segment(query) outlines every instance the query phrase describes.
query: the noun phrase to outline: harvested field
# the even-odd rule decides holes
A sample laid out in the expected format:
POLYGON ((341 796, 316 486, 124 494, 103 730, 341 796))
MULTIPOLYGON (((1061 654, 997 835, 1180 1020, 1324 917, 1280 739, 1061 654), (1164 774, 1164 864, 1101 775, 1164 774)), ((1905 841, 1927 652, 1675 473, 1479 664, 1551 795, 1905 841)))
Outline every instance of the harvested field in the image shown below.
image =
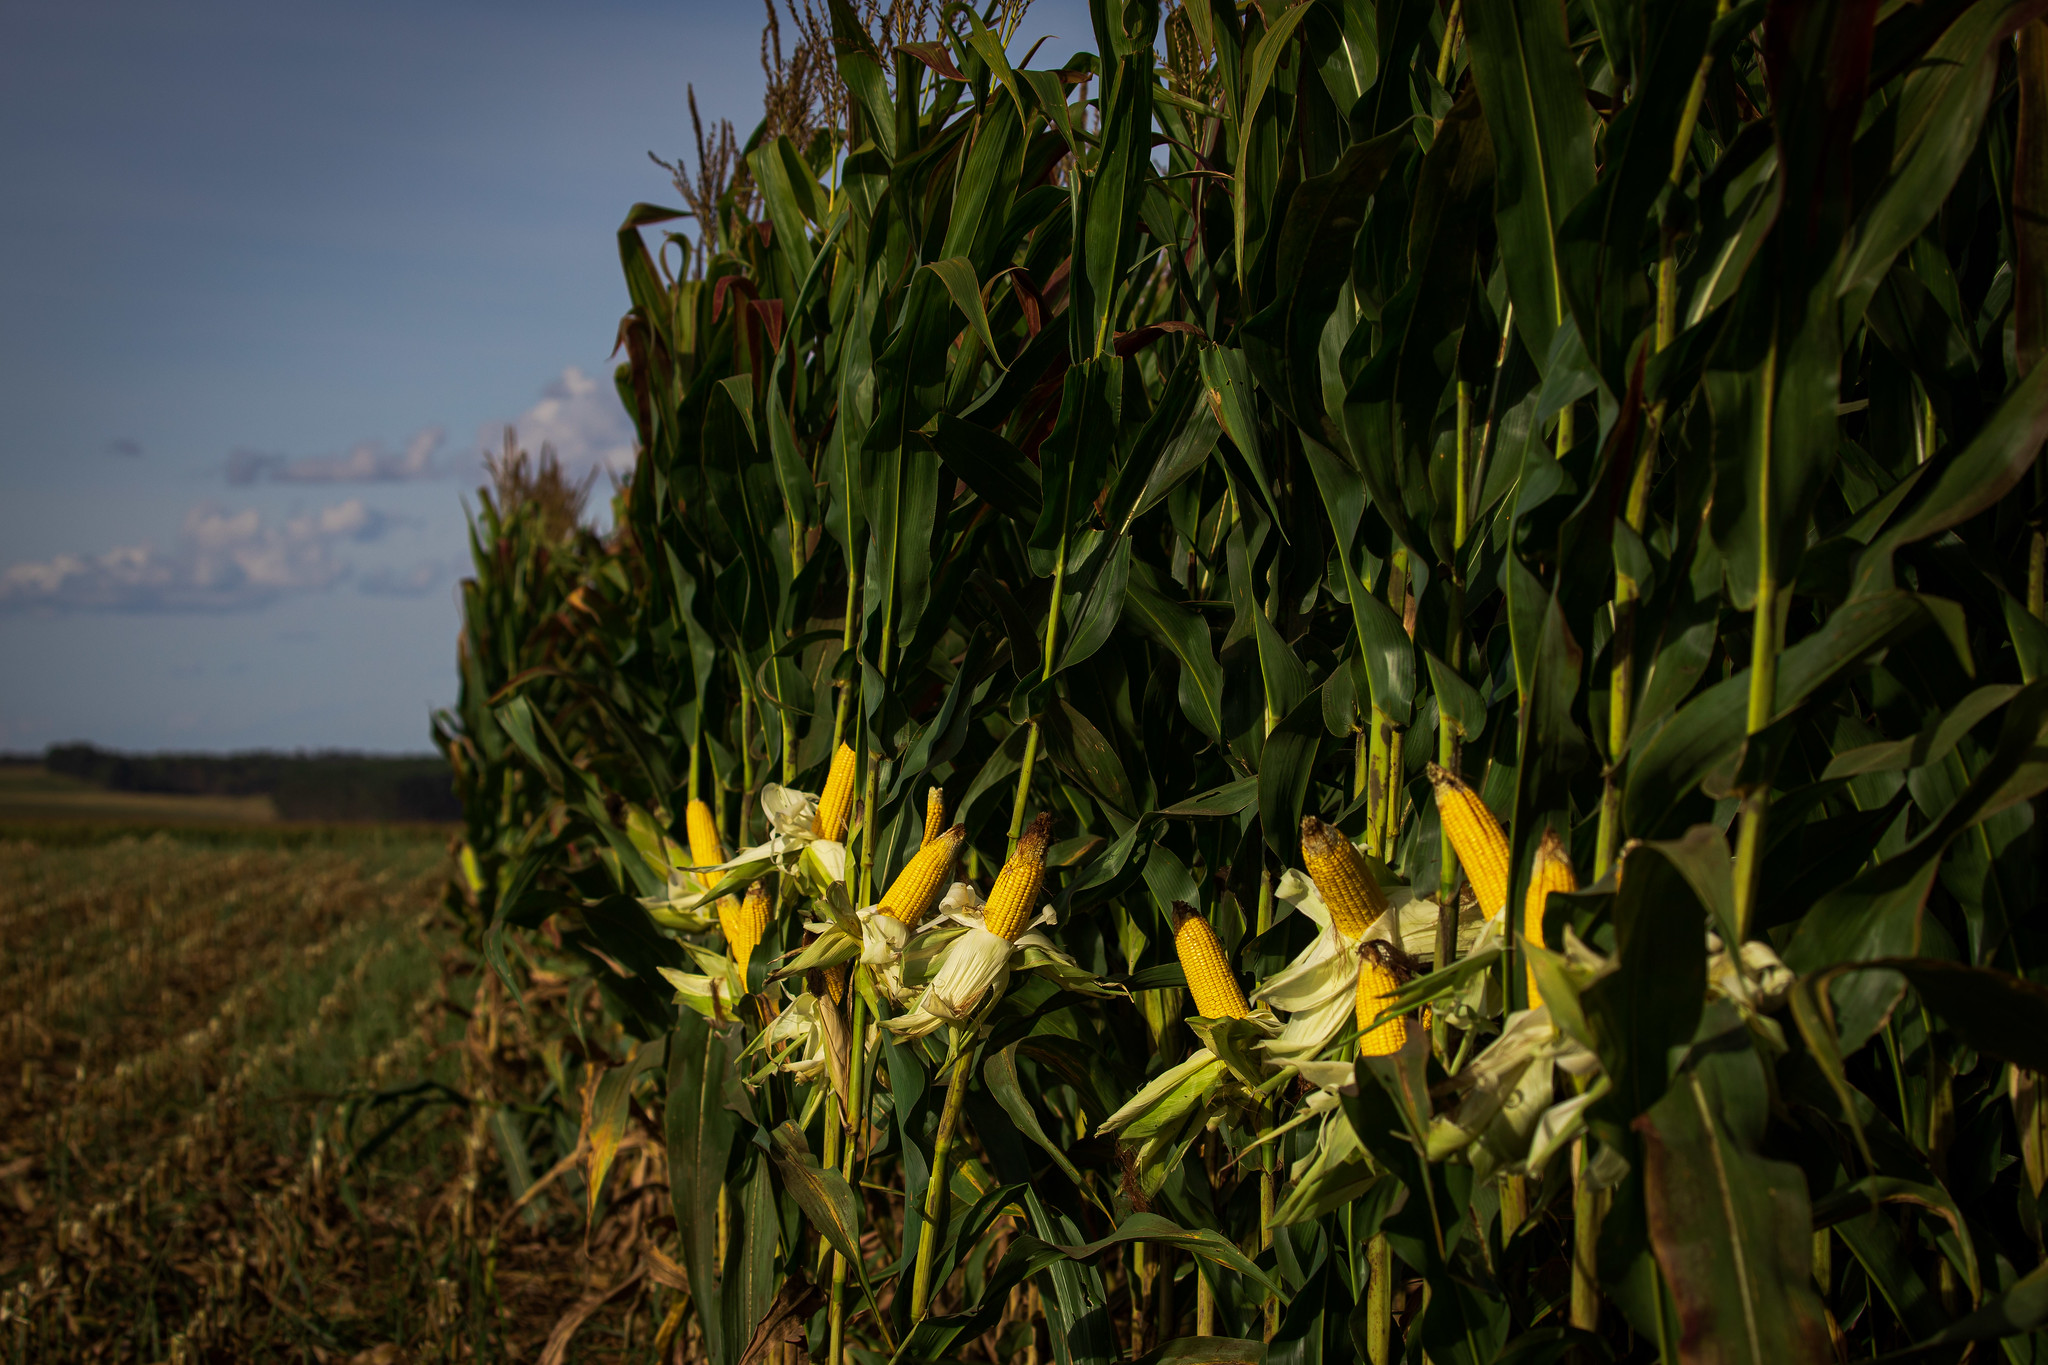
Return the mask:
MULTIPOLYGON (((618 1279, 612 1257, 586 1258, 574 1172, 511 1211, 537 1179, 526 1156, 529 1110, 490 1100, 529 1093, 553 1069, 523 1056, 518 1014, 483 977, 440 901, 447 857, 439 834, 361 831, 320 844, 182 831, 41 843, 17 830, 0 842, 0 1244, 0 1361, 93 1361, 534 1359, 563 1311, 618 1279)), ((642 1295, 621 1295, 578 1334, 587 1351, 639 1315, 639 1338, 652 1338, 642 1295)))

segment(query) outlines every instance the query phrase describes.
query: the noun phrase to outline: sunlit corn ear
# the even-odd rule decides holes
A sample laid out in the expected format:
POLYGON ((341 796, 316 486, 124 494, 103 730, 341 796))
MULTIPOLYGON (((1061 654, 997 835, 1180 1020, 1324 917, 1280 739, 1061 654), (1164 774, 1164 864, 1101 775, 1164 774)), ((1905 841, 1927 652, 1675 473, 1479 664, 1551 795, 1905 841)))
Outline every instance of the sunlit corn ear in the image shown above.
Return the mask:
POLYGON ((1036 909, 1044 879, 1044 861, 1051 834, 1051 816, 1041 812, 1024 833, 1000 873, 983 910, 983 922, 988 931, 1014 943, 1036 909))
POLYGON ((857 756, 851 746, 842 743, 835 752, 824 789, 817 806, 813 832, 821 839, 843 841, 852 807, 857 756))
MULTIPOLYGON (((1557 831, 1553 828, 1546 830, 1538 850, 1532 872, 1523 914, 1523 934, 1526 940, 1539 946, 1543 944, 1542 922, 1550 892, 1573 892, 1578 886, 1568 853, 1557 831)), ((1544 1003, 1532 969, 1527 976, 1528 1004, 1532 1009, 1544 1003)))
MULTIPOLYGON (((701 868, 715 866, 724 862, 726 858, 711 807, 703 799, 692 799, 687 806, 686 823, 693 864, 701 868)), ((700 872, 696 875, 700 883, 708 890, 721 879, 717 874, 700 872)))
POLYGON ((752 952, 761 940, 773 909, 766 882, 762 880, 750 884, 743 901, 737 902, 731 897, 722 898, 719 905, 719 919, 731 954, 738 966, 741 978, 745 978, 752 952))
POLYGON ((1173 908, 1176 919, 1175 946, 1198 1015, 1205 1018, 1245 1018, 1250 1012, 1242 990, 1224 955, 1221 945, 1208 921, 1185 902, 1176 902, 1173 908))
POLYGON ((1400 987, 1402 979, 1381 949, 1383 945, 1375 941, 1362 946, 1356 993, 1356 1017, 1359 1030, 1358 1050, 1361 1057, 1387 1056, 1399 1051, 1407 1042, 1409 1023, 1405 1017, 1392 1018, 1374 1027, 1368 1027, 1400 987))
POLYGON ((910 860, 889 887, 880 904, 882 913, 914 928, 938 901, 950 881, 956 855, 965 838, 964 826, 955 825, 927 842, 910 860))
POLYGON ((927 789, 925 828, 921 845, 930 843, 946 829, 943 789, 935 786, 927 789))
POLYGON ((1506 906, 1509 882, 1509 847, 1505 830, 1477 793, 1460 778, 1433 763, 1426 770, 1435 790, 1441 822, 1485 916, 1491 918, 1506 906))
POLYGON ((1312 816, 1304 816, 1301 827, 1302 850, 1306 869, 1330 914, 1332 924, 1347 941, 1359 938, 1388 908, 1386 897, 1356 848, 1342 832, 1312 816))

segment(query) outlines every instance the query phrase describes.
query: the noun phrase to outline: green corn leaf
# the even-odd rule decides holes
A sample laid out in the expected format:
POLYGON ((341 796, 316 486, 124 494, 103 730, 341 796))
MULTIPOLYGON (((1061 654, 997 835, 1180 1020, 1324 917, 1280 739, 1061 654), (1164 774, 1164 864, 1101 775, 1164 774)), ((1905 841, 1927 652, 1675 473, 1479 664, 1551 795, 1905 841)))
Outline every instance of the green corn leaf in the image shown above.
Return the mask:
POLYGON ((1235 254, 1239 286, 1244 287, 1246 271, 1249 166, 1252 139, 1259 120, 1262 105, 1273 79, 1274 73, 1296 30, 1311 8, 1305 3, 1286 8, 1268 27, 1251 52, 1241 111, 1237 118, 1236 172, 1232 184, 1235 254))
POLYGON ((1825 1318, 1811 1287, 1810 1237, 1805 1183, 1798 1167, 1766 1158, 1758 1150, 1768 1111, 1762 1066, 1747 1048, 1711 1054, 1677 1079, 1670 1092, 1649 1111, 1642 1126, 1650 1236, 1682 1321, 1681 1358, 1766 1365, 1770 1362, 1824 1362, 1833 1358, 1825 1318))
POLYGON ((1592 121, 1560 8, 1535 0, 1472 0, 1463 10, 1474 79, 1485 114, 1497 166, 1496 215, 1509 292, 1515 303, 1515 324, 1531 357, 1547 357, 1552 335, 1568 312, 1559 239, 1568 214, 1593 187, 1592 121))
POLYGON ((669 1042, 666 1138, 671 1160, 679 1163, 671 1177, 671 1202, 681 1236, 683 1259, 711 1358, 716 1362, 727 1359, 723 1317, 715 1308, 720 1302, 717 1241, 717 1208, 732 1146, 738 1132, 737 1117, 726 1105, 723 1090, 731 1065, 724 1035, 693 1014, 684 1011, 669 1042))

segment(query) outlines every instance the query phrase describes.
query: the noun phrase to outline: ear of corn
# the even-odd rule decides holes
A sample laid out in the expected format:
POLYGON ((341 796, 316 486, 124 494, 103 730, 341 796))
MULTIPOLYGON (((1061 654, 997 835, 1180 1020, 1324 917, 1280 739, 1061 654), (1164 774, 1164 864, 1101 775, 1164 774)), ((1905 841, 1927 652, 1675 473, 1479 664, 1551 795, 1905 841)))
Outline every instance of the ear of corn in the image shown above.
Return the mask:
POLYGON ((1360 854, 1342 832, 1312 816, 1304 816, 1300 830, 1305 866, 1339 933, 1348 939, 1358 939, 1388 908, 1385 896, 1360 854))
MULTIPOLYGON (((1555 829, 1547 829, 1537 852, 1525 901, 1523 931, 1526 941, 1540 945, 1543 941, 1542 923, 1550 892, 1574 892, 1578 886, 1568 852, 1555 829)), ((1542 997, 1533 971, 1529 971, 1527 978, 1528 1002, 1531 1009, 1542 1004, 1542 997)))
POLYGON ((1488 918, 1499 913, 1506 905, 1509 882, 1509 849, 1506 834, 1497 818, 1473 789, 1455 775, 1431 763, 1427 771, 1435 790, 1440 818, 1482 910, 1488 918))
POLYGON ((850 963, 840 962, 824 968, 819 973, 826 994, 834 1006, 844 1005, 850 969, 850 963))
MULTIPOLYGON (((687 832, 689 837, 692 863, 701 868, 715 866, 725 861, 725 854, 710 804, 701 799, 692 799, 688 804, 686 815, 687 832)), ((707 889, 715 885, 721 879, 717 873, 698 872, 697 879, 707 889)))
POLYGON ((835 752, 824 789, 817 806, 813 829, 819 838, 837 841, 843 840, 852 808, 857 755, 850 745, 842 743, 835 752))
POLYGON ((1400 982, 1391 968, 1368 946, 1361 956, 1356 998, 1356 1018, 1359 1031, 1358 1050, 1361 1057, 1385 1056, 1399 1051, 1407 1041, 1408 1020, 1404 1017, 1391 1018, 1375 1027, 1368 1027, 1384 1008, 1387 1000, 1397 992, 1400 982))
POLYGON ((930 843, 946 829, 943 790, 935 786, 928 789, 927 795, 925 827, 921 846, 930 843))
POLYGON ((729 896, 721 899, 718 912, 721 926, 731 954, 744 977, 753 951, 762 939, 772 908, 766 881, 756 881, 749 886, 743 901, 729 896))
POLYGON ((1050 840, 1051 817, 1041 812, 1025 832, 999 874, 984 908, 984 925, 989 931, 1014 942, 1036 908, 1043 884, 1045 853, 1050 840))
POLYGON ((1250 1009, 1241 987, 1230 967, 1213 928, 1207 920, 1185 903, 1176 903, 1175 947, 1198 1015, 1205 1018, 1246 1018, 1250 1009))
POLYGON ((899 873, 886 892, 880 904, 883 913, 909 926, 915 927, 939 900, 950 882, 954 861, 965 834, 964 826, 955 825, 924 844, 899 873))

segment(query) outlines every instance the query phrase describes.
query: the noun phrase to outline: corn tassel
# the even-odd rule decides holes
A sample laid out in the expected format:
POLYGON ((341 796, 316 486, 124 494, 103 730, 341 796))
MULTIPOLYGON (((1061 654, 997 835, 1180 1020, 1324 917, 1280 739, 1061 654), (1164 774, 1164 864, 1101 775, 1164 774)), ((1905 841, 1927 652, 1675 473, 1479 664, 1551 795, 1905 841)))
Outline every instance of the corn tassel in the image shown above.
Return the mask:
POLYGON ((813 828, 815 834, 822 839, 841 841, 845 836, 852 808, 855 771, 858 758, 851 746, 842 743, 834 755, 824 790, 817 805, 813 828))
MULTIPOLYGON (((1543 919, 1550 892, 1576 892, 1578 886, 1568 852, 1555 829, 1547 829, 1536 856, 1524 908, 1523 934, 1526 941, 1539 946, 1543 944, 1543 919)), ((1530 970, 1527 977, 1528 1003, 1530 1008, 1541 1006, 1542 1000, 1534 972, 1530 970)))
POLYGON ((1311 816, 1304 816, 1301 827, 1302 850, 1307 870, 1339 933, 1349 940, 1357 940, 1388 910, 1387 901, 1370 869, 1350 841, 1338 830, 1311 816))
POLYGON ((1399 1051, 1407 1041, 1408 1020, 1404 1017, 1391 1018, 1375 1027, 1368 1027, 1400 987, 1400 980, 1373 945, 1366 945, 1361 954, 1356 999, 1356 1020, 1359 1031, 1358 1054, 1362 1057, 1387 1056, 1399 1051))
POLYGON ((1210 923, 1185 902, 1177 902, 1173 908, 1176 916, 1175 947, 1198 1015, 1204 1018, 1246 1018, 1249 1012, 1247 1001, 1210 923))
POLYGON ((761 941, 771 914, 771 904, 766 881, 755 881, 748 888, 743 902, 729 896, 721 899, 718 909, 720 924, 726 938, 729 950, 744 980, 752 953, 761 941))
POLYGON ((1440 817, 1482 910, 1488 918, 1500 913, 1506 905, 1509 882, 1509 850, 1506 832, 1476 791, 1455 775, 1431 763, 1427 773, 1434 786, 1440 817))
POLYGON ((946 829, 943 790, 939 787, 928 788, 925 825, 921 847, 929 844, 946 829))
POLYGON ((949 883, 956 854, 965 837, 964 826, 955 825, 928 842, 911 858, 887 890, 880 905, 883 913, 914 928, 940 899, 949 883))
POLYGON ((1044 862, 1051 831, 1051 815, 1041 813, 1022 836, 999 874, 984 908, 984 927, 990 932, 1014 943, 1037 906, 1044 879, 1044 862))

